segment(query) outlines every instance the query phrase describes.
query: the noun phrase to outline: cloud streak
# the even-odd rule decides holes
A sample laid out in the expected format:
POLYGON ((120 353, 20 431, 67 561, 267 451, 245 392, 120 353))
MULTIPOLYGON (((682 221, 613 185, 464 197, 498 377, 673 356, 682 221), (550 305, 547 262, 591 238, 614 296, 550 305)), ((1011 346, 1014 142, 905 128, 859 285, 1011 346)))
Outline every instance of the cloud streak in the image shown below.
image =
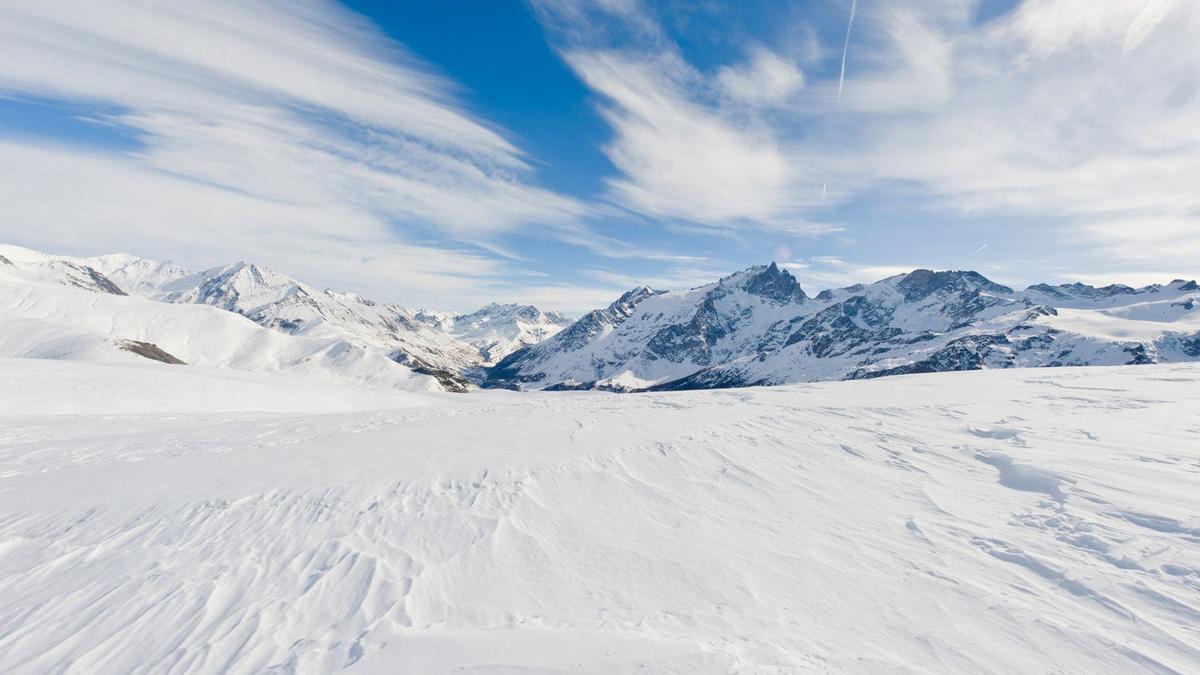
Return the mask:
POLYGON ((200 264, 256 255, 285 270, 307 270, 316 278, 383 292, 383 298, 423 296, 427 302, 463 306, 465 290, 503 269, 487 252, 501 250, 496 237, 528 226, 568 227, 587 214, 587 205, 536 186, 526 156, 497 129, 467 113, 456 98, 456 88, 359 17, 331 3, 215 0, 201 4, 49 0, 0 6, 0 95, 80 102, 96 106, 96 116, 136 135, 140 147, 103 153, 64 145, 38 148, 12 140, 5 141, 0 236, 31 245, 85 253, 120 249, 147 254, 191 257, 200 264))
MULTIPOLYGON (((593 16, 564 33, 563 57, 598 96, 614 135, 606 150, 618 172, 609 182, 612 197, 627 208, 650 215, 739 230, 758 229, 789 235, 796 223, 831 222, 831 230, 876 230, 908 224, 919 230, 924 215, 943 223, 947 237, 963 223, 1004 222, 1009 238, 1052 243, 1100 268, 1116 265, 1114 277, 1156 258, 1177 268, 1195 263, 1190 242, 1200 230, 1200 194, 1192 179, 1200 170, 1200 21, 1200 5, 1182 0, 1136 3, 1083 0, 1026 0, 1005 14, 983 20, 974 0, 932 0, 921 3, 851 3, 839 60, 827 80, 805 78, 803 86, 780 96, 734 96, 746 74, 768 70, 754 67, 755 57, 706 72, 689 63, 661 25, 651 39, 614 39, 612 25, 636 11, 643 25, 655 17, 646 7, 630 2, 604 23, 593 16), (897 223, 838 223, 842 206, 878 204, 899 215, 897 223), (847 65, 851 35, 859 58, 848 82, 847 65)), ((992 251, 1013 249, 1012 242, 994 240, 992 251)), ((746 51, 766 49, 752 42, 746 51)))
POLYGON ((845 79, 847 59, 851 33, 857 8, 857 0, 852 0, 849 14, 841 60, 837 91, 837 102, 841 102, 845 79))

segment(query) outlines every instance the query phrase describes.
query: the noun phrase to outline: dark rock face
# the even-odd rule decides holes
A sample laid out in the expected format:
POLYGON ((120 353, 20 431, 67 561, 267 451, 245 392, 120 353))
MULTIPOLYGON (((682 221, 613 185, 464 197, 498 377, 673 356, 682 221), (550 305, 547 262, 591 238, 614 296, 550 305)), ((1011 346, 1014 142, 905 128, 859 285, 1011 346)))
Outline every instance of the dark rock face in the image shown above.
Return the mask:
POLYGON ((786 339, 785 347, 804 342, 808 344, 809 353, 821 359, 848 352, 870 342, 884 342, 897 336, 903 331, 887 326, 895 310, 880 305, 863 296, 855 296, 840 303, 832 305, 806 321, 786 339))
POLYGON ((974 335, 955 340, 925 359, 893 368, 878 370, 858 370, 850 374, 846 379, 867 379, 894 375, 983 369, 985 364, 993 361, 992 356, 999 354, 1002 361, 1001 368, 1011 362, 1011 356, 996 348, 1012 344, 1007 335, 974 335))
POLYGON ((711 297, 707 297, 701 304, 696 313, 688 323, 668 326, 657 333, 647 344, 646 350, 655 356, 676 363, 690 362, 699 365, 709 365, 712 360, 711 347, 720 339, 728 334, 732 328, 729 321, 718 312, 711 297))
MULTIPOLYGON (((590 342, 593 337, 600 334, 606 325, 611 325, 610 320, 606 314, 599 310, 593 310, 559 334, 559 340, 561 348, 568 351, 578 350, 590 342)), ((501 361, 496 367, 497 368, 506 361, 510 361, 523 350, 518 350, 501 361)))
POLYGON ((1080 283, 1064 284, 1053 286, 1044 283, 1028 287, 1031 290, 1036 291, 1059 298, 1075 298, 1096 299, 1137 293, 1136 289, 1124 285, 1114 284, 1098 288, 1093 286, 1080 283))
POLYGON ((806 299, 806 295, 795 278, 788 272, 779 268, 773 261, 768 267, 748 280, 744 287, 748 293, 779 303, 800 302, 806 299))
POLYGON ((1187 355, 1193 357, 1200 357, 1200 332, 1187 336, 1179 337, 1180 350, 1187 355))
POLYGON ((391 355, 392 360, 411 369, 415 372, 432 377, 448 392, 459 393, 464 393, 474 389, 474 385, 460 374, 449 370, 434 367, 418 358, 412 356, 403 352, 396 352, 391 355))
POLYGON ((172 365, 186 365, 185 362, 170 354, 152 343, 130 340, 121 339, 116 342, 118 348, 138 355, 153 360, 172 365))
POLYGON ((84 265, 81 269, 95 287, 96 289, 109 294, 125 296, 126 293, 105 276, 94 269, 84 265))
POLYGON ((1138 344, 1131 347, 1125 348, 1124 351, 1129 354, 1131 358, 1126 365, 1144 365, 1156 362, 1147 354, 1145 345, 1138 344))
POLYGON ((738 387, 763 385, 769 383, 758 381, 748 381, 738 372, 733 370, 711 369, 702 370, 680 379, 656 385, 642 390, 648 392, 671 391, 683 391, 732 388, 738 387))
POLYGON ((911 302, 925 298, 936 293, 956 291, 986 291, 994 293, 1011 294, 1013 289, 992 282, 976 272, 970 271, 949 271, 935 272, 924 269, 920 269, 906 275, 897 285, 897 289, 903 293, 906 301, 911 302))

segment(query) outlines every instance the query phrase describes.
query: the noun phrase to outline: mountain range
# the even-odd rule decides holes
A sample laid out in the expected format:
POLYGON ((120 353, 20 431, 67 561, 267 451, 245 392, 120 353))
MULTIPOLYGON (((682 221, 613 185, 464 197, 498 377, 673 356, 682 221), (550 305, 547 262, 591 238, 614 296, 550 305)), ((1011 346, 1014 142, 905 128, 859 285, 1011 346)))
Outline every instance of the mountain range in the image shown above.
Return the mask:
POLYGON ((1200 289, 1193 280, 1141 287, 1037 284, 1019 292, 970 271, 917 271, 808 296, 795 277, 775 264, 752 267, 702 287, 671 292, 639 287, 574 321, 529 305, 491 304, 469 314, 410 309, 344 292, 318 289, 258 265, 239 262, 202 271, 122 254, 87 257, 55 256, 13 246, 0 246, 0 355, 101 360, 132 357, 258 370, 296 370, 379 385, 464 392, 477 387, 523 389, 601 389, 621 392, 735 387, 988 368, 1131 364, 1200 360, 1200 289))
POLYGON ((1136 364, 1200 359, 1200 293, 1194 280, 1135 288, 1125 286, 1037 285, 1019 292, 991 281, 976 272, 918 270, 869 284, 824 291, 810 298, 790 273, 773 263, 733 274, 707 286, 669 293, 644 287, 629 291, 604 310, 594 310, 554 337, 510 354, 490 369, 485 386, 520 388, 638 390, 704 389, 842 379, 863 379, 898 374, 1017 367, 1136 364))

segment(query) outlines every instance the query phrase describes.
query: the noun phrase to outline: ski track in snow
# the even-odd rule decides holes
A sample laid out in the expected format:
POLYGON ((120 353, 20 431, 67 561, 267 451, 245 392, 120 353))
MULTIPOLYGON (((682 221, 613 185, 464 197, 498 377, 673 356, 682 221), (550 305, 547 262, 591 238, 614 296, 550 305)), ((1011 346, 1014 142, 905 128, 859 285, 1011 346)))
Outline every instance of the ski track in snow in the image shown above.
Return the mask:
POLYGON ((103 390, 75 415, 0 412, 0 673, 629 672, 1198 672, 1200 653, 1200 366, 1190 365, 991 371, 756 389, 637 395, 487 392, 456 397, 389 392, 349 399, 327 385, 215 378, 204 396, 186 400, 186 369, 2 359, 1 412, 32 394, 80 398, 91 387, 103 390), (221 402, 250 385, 275 413, 230 409, 221 402), (336 401, 337 412, 314 411, 314 401, 336 401), (142 384, 112 389, 117 374, 142 384))

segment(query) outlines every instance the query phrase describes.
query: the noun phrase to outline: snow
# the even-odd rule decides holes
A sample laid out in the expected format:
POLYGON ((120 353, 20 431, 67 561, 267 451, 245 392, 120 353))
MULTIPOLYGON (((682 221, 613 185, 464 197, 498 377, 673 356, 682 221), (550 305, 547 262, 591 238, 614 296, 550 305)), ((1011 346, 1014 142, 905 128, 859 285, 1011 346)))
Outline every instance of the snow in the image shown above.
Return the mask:
POLYGON ((542 311, 532 306, 492 304, 467 315, 426 310, 414 313, 398 305, 374 302, 354 293, 321 290, 267 268, 243 261, 197 272, 168 261, 157 262, 122 253, 88 257, 77 257, 49 254, 0 243, 0 255, 15 264, 6 271, 27 280, 96 289, 96 272, 128 295, 169 303, 208 305, 242 315, 267 328, 284 333, 346 342, 402 362, 457 375, 464 378, 482 379, 482 368, 518 349, 551 337, 572 322, 558 313, 542 311))
POLYGON ((1067 309, 1060 309, 1057 316, 1047 317, 1046 323, 1059 329, 1116 341, 1152 341, 1166 329, 1174 331, 1200 331, 1200 312, 1183 310, 1177 307, 1173 308, 1171 304, 1183 304, 1178 301, 1162 301, 1151 303, 1139 303, 1111 310, 1094 311, 1067 309))
POLYGON ((27 265, 14 270, 6 265, 0 272, 0 357, 34 357, 106 362, 128 362, 143 358, 122 349, 120 343, 131 340, 150 344, 191 365, 253 371, 285 371, 305 374, 319 379, 419 391, 440 389, 435 381, 398 364, 383 355, 339 339, 294 336, 266 329, 238 314, 203 305, 181 305, 95 291, 54 282, 39 272, 30 278, 27 265))
POLYGON ((425 394, 315 382, 291 375, 157 364, 0 358, 0 673, 335 672, 1197 672, 1200 658, 1200 364, 981 371, 761 388, 615 396, 601 392, 425 394))
POLYGON ((430 392, 407 392, 391 388, 374 388, 316 381, 311 378, 282 373, 260 373, 190 366, 183 368, 154 363, 132 355, 123 363, 87 363, 58 360, 0 358, 0 401, 4 401, 4 416, 136 415, 141 414, 267 412, 271 413, 312 414, 403 408, 441 404, 449 394, 430 392))

